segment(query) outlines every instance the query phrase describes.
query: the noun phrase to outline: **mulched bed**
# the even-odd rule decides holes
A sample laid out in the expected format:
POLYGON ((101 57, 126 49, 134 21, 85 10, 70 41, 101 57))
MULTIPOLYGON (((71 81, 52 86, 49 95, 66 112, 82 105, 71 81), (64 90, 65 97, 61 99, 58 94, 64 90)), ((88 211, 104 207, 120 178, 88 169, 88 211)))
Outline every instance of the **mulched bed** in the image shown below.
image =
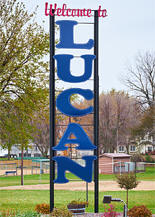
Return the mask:
MULTIPOLYGON (((102 217, 104 213, 86 213, 83 215, 73 215, 73 217, 102 217)), ((118 213, 119 215, 119 217, 123 217, 123 213, 118 213)), ((42 215, 42 217, 47 217, 50 215, 42 215)), ((153 214, 152 217, 155 217, 155 214, 153 214)))
MULTIPOLYGON (((74 217, 102 217, 104 213, 86 213, 83 215, 77 215, 75 216, 74 214, 74 217)), ((118 213, 119 215, 119 217, 123 217, 123 213, 118 213)), ((153 214, 152 217, 155 217, 155 214, 153 214)))

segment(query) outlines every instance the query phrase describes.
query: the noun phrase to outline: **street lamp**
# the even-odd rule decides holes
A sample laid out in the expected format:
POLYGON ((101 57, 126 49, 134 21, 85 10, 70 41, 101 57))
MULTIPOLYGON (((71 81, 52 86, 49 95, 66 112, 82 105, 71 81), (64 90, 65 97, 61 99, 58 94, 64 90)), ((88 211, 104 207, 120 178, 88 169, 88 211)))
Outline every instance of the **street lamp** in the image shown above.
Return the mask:
POLYGON ((105 195, 103 199, 103 203, 111 203, 111 201, 116 202, 123 202, 124 204, 124 208, 123 217, 127 217, 127 210, 128 212, 127 206, 125 202, 119 198, 112 198, 112 196, 110 195, 105 195))

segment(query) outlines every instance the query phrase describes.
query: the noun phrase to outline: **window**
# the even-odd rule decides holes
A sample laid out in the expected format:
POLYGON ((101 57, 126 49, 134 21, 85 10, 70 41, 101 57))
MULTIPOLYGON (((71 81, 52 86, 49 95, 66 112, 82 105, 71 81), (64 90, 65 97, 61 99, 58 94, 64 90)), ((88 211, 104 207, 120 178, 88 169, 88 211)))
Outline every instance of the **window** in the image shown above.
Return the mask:
POLYGON ((149 141, 153 141, 151 140, 153 139, 151 135, 149 135, 148 138, 149 141))
MULTIPOLYGON (((25 153, 24 152, 23 157, 31 157, 31 154, 27 153, 25 153)), ((23 154, 19 153, 19 157, 23 156, 21 155, 23 154)))
POLYGON ((148 152, 151 152, 152 151, 152 147, 150 145, 148 148, 148 152))
POLYGON ((35 152, 34 157, 41 157, 41 154, 37 153, 36 154, 35 152))
POLYGON ((124 146, 119 146, 119 152, 124 152, 124 146))
POLYGON ((121 163, 118 165, 119 164, 115 165, 114 166, 114 173, 126 172, 125 171, 125 165, 121 163))
POLYGON ((130 151, 133 152, 137 151, 136 150, 136 149, 135 145, 131 145, 130 147, 130 151))

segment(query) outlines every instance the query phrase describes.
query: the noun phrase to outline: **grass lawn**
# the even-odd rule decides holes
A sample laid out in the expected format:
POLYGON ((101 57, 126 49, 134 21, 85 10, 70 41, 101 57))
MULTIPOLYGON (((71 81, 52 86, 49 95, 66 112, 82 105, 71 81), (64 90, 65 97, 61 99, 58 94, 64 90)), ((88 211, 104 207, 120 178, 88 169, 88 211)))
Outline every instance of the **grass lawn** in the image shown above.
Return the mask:
POLYGON ((154 167, 146 167, 146 172, 144 173, 137 173, 137 178, 140 180, 144 180, 148 181, 146 180, 151 181, 155 181, 155 164, 154 167))
MULTIPOLYGON (((25 175, 24 178, 24 183, 25 185, 42 184, 48 184, 49 182, 49 174, 43 174, 41 175, 25 175)), ((20 176, 1 176, 0 179, 0 187, 11 186, 20 185, 20 176)), ((146 168, 146 173, 138 173, 137 176, 138 180, 153 181, 155 181, 155 167, 150 167, 146 168)), ((116 180, 115 175, 100 174, 99 177, 100 180, 116 180)), ((77 177, 70 173, 66 173, 68 174, 66 175, 69 180, 79 180, 77 177)))
MULTIPOLYGON (((40 175, 24 175, 24 185, 28 185, 43 184, 48 184, 49 182, 49 174, 44 174, 40 175)), ((21 177, 19 176, 2 176, 4 177, 0 177, 0 187, 11 186, 13 186, 20 185, 21 177)))
MULTIPOLYGON (((13 191, 7 190, 1 190, 0 193, 0 210, 9 209, 13 208, 19 210, 19 211, 34 210, 36 204, 45 203, 49 203, 49 191, 47 190, 11 190, 13 191)), ((153 191, 130 191, 129 194, 129 208, 130 208, 136 205, 140 205, 144 204, 145 205, 155 213, 155 207, 154 209, 155 199, 155 192, 153 191)), ((83 191, 57 191, 56 189, 55 194, 55 207, 63 207, 67 205, 71 200, 85 200, 85 192, 83 191)), ((120 191, 122 192, 104 192, 100 193, 99 198, 99 202, 100 212, 104 212, 104 207, 102 202, 103 198, 103 195, 112 195, 112 197, 120 198, 124 200, 125 201, 126 196, 126 192, 124 191, 120 191)), ((89 205, 86 211, 89 212, 93 212, 94 196, 94 195, 93 191, 89 191, 89 205)), ((115 205, 117 209, 117 211, 123 211, 123 204, 121 203, 116 203, 115 201, 115 205)))

